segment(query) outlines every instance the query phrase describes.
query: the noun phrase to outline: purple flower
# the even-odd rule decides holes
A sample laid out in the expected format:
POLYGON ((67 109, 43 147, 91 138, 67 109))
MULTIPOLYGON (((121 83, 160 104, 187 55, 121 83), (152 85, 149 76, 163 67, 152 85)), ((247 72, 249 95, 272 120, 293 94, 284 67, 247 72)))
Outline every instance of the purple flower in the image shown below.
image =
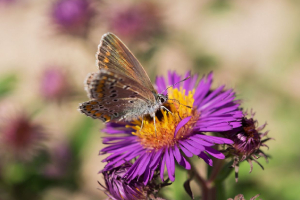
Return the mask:
POLYGON ((47 100, 60 100, 67 96, 69 93, 70 95, 70 89, 67 76, 61 69, 52 67, 47 69, 43 72, 42 77, 40 88, 41 95, 47 100))
POLYGON ((268 132, 260 133, 265 127, 268 124, 266 123, 258 127, 258 122, 253 118, 255 114, 251 111, 250 117, 248 117, 248 113, 244 111, 244 116, 242 119, 242 126, 233 129, 227 132, 223 132, 222 134, 233 141, 234 143, 229 146, 228 151, 233 155, 234 159, 233 167, 235 167, 236 175, 236 183, 238 180, 238 176, 239 162, 246 160, 250 165, 250 173, 252 172, 253 166, 252 161, 256 162, 263 170, 263 166, 255 159, 257 159, 263 156, 268 163, 268 157, 260 148, 261 146, 268 147, 265 142, 272 138, 261 139, 266 136, 267 136, 268 132))
POLYGON ((59 27, 62 32, 66 32, 71 34, 76 35, 86 36, 89 25, 92 17, 93 17, 94 13, 90 6, 90 2, 87 0, 58 0, 54 5, 52 9, 52 17, 55 24, 59 26, 59 27))
POLYGON ((0 5, 3 4, 11 4, 16 2, 18 0, 0 0, 0 5))
MULTIPOLYGON (((100 151, 101 154, 111 153, 103 162, 108 162, 102 171, 108 171, 125 163, 133 160, 134 164, 130 168, 123 176, 129 181, 141 177, 145 185, 152 178, 156 169, 160 172, 161 179, 164 180, 165 165, 167 169, 168 176, 171 181, 175 181, 175 160, 186 169, 191 169, 190 163, 184 157, 191 157, 195 155, 202 159, 212 167, 214 161, 207 155, 210 155, 219 159, 225 159, 224 155, 212 147, 216 144, 233 144, 231 140, 220 137, 205 135, 204 132, 214 132, 227 131, 241 126, 241 122, 242 112, 238 110, 239 105, 235 98, 235 93, 231 90, 224 90, 224 86, 219 87, 215 90, 211 90, 212 78, 212 72, 207 76, 202 78, 198 84, 196 83, 199 76, 195 75, 184 82, 173 87, 168 90, 169 99, 168 103, 164 104, 172 113, 172 115, 166 111, 158 111, 156 114, 156 131, 151 118, 144 117, 144 124, 141 130, 141 120, 137 120, 133 122, 125 124, 107 123, 106 127, 103 131, 111 135, 104 138, 103 143, 109 145, 100 151), (123 132, 123 135, 117 135, 123 132)), ((172 85, 184 79, 174 72, 168 74, 168 84, 163 77, 158 77, 156 81, 157 90, 160 94, 168 85, 172 85)), ((189 77, 190 73, 187 73, 185 77, 189 77)))
POLYGON ((136 179, 130 182, 127 182, 123 177, 133 164, 127 163, 124 164, 110 171, 106 171, 102 173, 104 177, 105 185, 104 187, 99 181, 99 183, 102 187, 102 189, 107 196, 108 196, 110 200, 120 200, 118 199, 127 200, 136 200, 134 199, 144 200, 149 199, 150 196, 153 200, 154 194, 158 192, 159 188, 160 188, 169 184, 166 183, 161 185, 157 185, 154 181, 149 182, 148 185, 145 186, 141 180, 136 179))
POLYGON ((2 152, 6 152, 4 156, 11 156, 14 158, 22 160, 30 160, 34 154, 44 146, 42 144, 46 138, 45 131, 40 124, 33 123, 29 116, 22 112, 20 112, 15 116, 8 119, 4 119, 1 124, 0 131, 0 145, 2 149, 1 153, 2 152))
POLYGON ((135 40, 138 38, 145 38, 153 35, 157 33, 161 28, 161 21, 162 21, 160 16, 158 7, 154 3, 146 2, 139 2, 141 3, 130 5, 123 5, 116 8, 111 14, 112 15, 109 20, 110 29, 116 34, 126 38, 130 38, 135 40))

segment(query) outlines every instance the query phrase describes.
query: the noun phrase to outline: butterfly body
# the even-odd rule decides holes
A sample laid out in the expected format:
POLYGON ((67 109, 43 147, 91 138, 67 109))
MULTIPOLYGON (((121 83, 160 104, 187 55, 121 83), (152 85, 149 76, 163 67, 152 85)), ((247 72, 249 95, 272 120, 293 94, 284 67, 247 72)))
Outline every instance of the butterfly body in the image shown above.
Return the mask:
POLYGON ((96 55, 99 71, 88 76, 86 80, 86 90, 90 99, 91 100, 81 104, 79 108, 81 112, 95 119, 99 119, 105 122, 131 121, 142 117, 149 114, 151 117, 155 117, 155 112, 168 100, 168 96, 163 94, 158 94, 152 85, 150 80, 147 74, 141 65, 125 45, 114 35, 110 33, 106 33, 102 38, 96 55))

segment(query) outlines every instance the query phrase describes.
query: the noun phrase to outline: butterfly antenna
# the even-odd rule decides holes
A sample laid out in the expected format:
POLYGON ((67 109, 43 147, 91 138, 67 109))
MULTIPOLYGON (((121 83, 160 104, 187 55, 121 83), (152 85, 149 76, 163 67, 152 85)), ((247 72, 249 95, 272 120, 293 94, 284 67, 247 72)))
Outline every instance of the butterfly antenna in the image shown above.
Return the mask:
POLYGON ((180 83, 190 78, 192 76, 189 76, 184 79, 172 85, 167 87, 166 89, 161 92, 161 94, 168 89, 172 87, 173 87, 179 83, 180 83))
POLYGON ((179 104, 191 109, 192 107, 182 104, 176 99, 169 99, 167 100, 172 100, 177 102, 179 104))

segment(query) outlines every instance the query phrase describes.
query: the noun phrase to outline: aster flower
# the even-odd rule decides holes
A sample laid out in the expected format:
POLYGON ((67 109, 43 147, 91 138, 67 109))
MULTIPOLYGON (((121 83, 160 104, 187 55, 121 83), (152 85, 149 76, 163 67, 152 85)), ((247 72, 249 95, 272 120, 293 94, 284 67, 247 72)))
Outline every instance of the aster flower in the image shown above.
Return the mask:
POLYGON ((68 81, 68 77, 61 69, 53 67, 52 67, 45 69, 42 75, 40 89, 41 95, 47 100, 60 100, 67 96, 70 92, 70 89, 68 81))
POLYGON ((0 0, 0 7, 2 3, 3 4, 8 4, 6 5, 11 4, 16 2, 16 0, 0 0))
MULTIPOLYGON (((168 176, 171 181, 175 181, 175 160, 186 169, 191 169, 190 164, 186 158, 195 155, 202 159, 212 167, 214 161, 207 155, 210 155, 219 159, 225 159, 224 155, 212 147, 216 144, 233 144, 231 140, 225 138, 206 135, 203 132, 214 132, 227 131, 237 127, 241 126, 241 122, 242 112, 238 110, 239 103, 235 100, 235 93, 231 90, 224 90, 224 85, 214 90, 211 89, 212 79, 212 72, 207 76, 202 78, 198 84, 196 84, 198 76, 196 75, 182 83, 178 84, 168 91, 169 99, 176 99, 174 100, 169 100, 167 104, 163 104, 173 113, 171 114, 164 110, 156 112, 156 132, 153 122, 151 118, 144 117, 144 122, 142 130, 141 127, 142 120, 137 120, 133 122, 125 124, 107 123, 106 127, 103 131, 111 135, 110 137, 105 137, 103 143, 109 145, 100 151, 101 154, 111 153, 112 154, 102 161, 108 163, 102 171, 109 171, 116 167, 120 166, 126 162, 133 160, 134 164, 130 168, 123 176, 129 181, 138 177, 142 178, 145 185, 152 178, 156 169, 160 172, 161 179, 164 180, 164 171, 166 166, 168 172, 168 176), (123 132, 123 135, 117 135, 123 132)), ((156 81, 157 90, 160 94, 166 87, 166 80, 162 77, 158 77, 156 81)), ((168 84, 172 85, 183 79, 174 72, 168 74, 168 84)), ((191 76, 188 72, 185 77, 191 76)))
POLYGON ((148 2, 140 2, 140 3, 128 5, 124 5, 116 7, 112 13, 111 11, 111 15, 108 19, 110 28, 116 34, 126 38, 131 38, 135 40, 138 38, 145 38, 153 35, 157 33, 161 28, 161 18, 159 12, 158 6, 156 4, 148 2))
POLYGON ((0 145, 2 149, 0 152, 6 152, 4 156, 11 156, 15 158, 23 160, 27 160, 31 158, 35 153, 43 147, 42 144, 46 137, 45 132, 42 126, 33 122, 32 121, 29 116, 22 112, 15 116, 10 119, 2 120, 0 128, 0 145))
POLYGON ((227 132, 221 133, 225 136, 235 142, 227 149, 233 155, 234 161, 232 167, 235 167, 236 177, 236 183, 238 180, 238 175, 239 163, 245 160, 250 164, 250 174, 252 171, 253 167, 252 160, 256 163, 263 169, 264 169, 262 165, 257 161, 258 158, 263 157, 265 158, 266 162, 268 162, 268 157, 259 147, 269 147, 264 143, 272 138, 261 139, 268 135, 268 131, 260 132, 266 127, 267 123, 262 124, 264 125, 258 126, 257 120, 253 119, 255 114, 251 109, 251 112, 248 116, 248 111, 244 112, 244 116, 242 119, 242 126, 234 129, 227 132))
POLYGON ((53 6, 51 15, 52 17, 52 21, 59 27, 62 32, 65 32, 70 34, 77 35, 85 37, 92 18, 94 14, 94 10, 90 8, 90 1, 86 0, 58 0, 53 6))
POLYGON ((142 181, 136 179, 130 182, 130 183, 126 181, 123 177, 133 164, 126 163, 116 168, 115 168, 108 172, 108 171, 102 173, 104 177, 105 185, 104 187, 100 182, 98 182, 102 187, 102 189, 107 196, 109 200, 120 200, 118 199, 127 200, 137 200, 158 199, 163 200, 160 198, 156 198, 155 195, 159 190, 163 186, 169 185, 168 183, 158 184, 155 183, 155 180, 150 181, 147 185, 144 185, 142 181))

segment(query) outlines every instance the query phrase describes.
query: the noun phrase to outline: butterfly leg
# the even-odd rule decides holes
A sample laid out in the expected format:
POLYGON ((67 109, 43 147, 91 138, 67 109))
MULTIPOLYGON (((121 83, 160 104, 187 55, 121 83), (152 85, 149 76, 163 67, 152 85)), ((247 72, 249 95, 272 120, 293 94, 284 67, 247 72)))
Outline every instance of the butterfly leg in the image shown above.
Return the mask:
POLYGON ((155 119, 155 115, 154 113, 153 119, 155 131, 156 138, 157 137, 156 128, 155 119))
POLYGON ((174 114, 168 109, 164 106, 161 106, 161 108, 163 108, 174 116, 174 114))
POLYGON ((140 130, 141 131, 143 127, 143 122, 144 124, 143 120, 143 116, 142 118, 142 122, 140 130))

